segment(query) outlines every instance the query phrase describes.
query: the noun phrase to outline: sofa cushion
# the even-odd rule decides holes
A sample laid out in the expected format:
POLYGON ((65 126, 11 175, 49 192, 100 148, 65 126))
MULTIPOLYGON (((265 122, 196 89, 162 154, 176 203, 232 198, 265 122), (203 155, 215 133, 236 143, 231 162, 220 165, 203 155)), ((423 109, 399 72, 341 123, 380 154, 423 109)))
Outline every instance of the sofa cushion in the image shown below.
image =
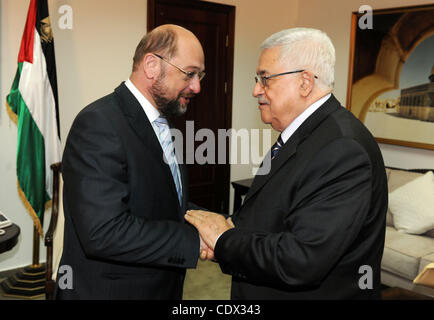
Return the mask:
POLYGON ((392 192, 396 189, 419 177, 423 176, 424 175, 420 173, 401 170, 395 170, 387 169, 391 171, 390 172, 388 176, 388 193, 392 192))
MULTIPOLYGON (((386 168, 386 172, 388 184, 388 191, 389 193, 393 191, 399 187, 423 175, 423 174, 419 173, 401 170, 397 170, 388 168, 386 168)), ((386 226, 394 226, 392 214, 389 207, 387 211, 386 222, 386 226)))
POLYGON ((398 188, 389 194, 389 208, 393 216, 393 220, 395 228, 401 231, 413 234, 422 234, 434 228, 434 175, 432 171, 430 171, 425 174, 398 188))
POLYGON ((428 264, 433 263, 434 263, 434 253, 427 255, 421 258, 419 269, 419 271, 418 273, 422 272, 423 270, 428 264))
POLYGON ((386 218, 386 226, 389 226, 394 227, 393 218, 392 214, 389 208, 388 207, 386 218))
POLYGON ((386 231, 385 246, 382 261, 382 269, 399 275, 411 281, 416 277, 419 272, 419 268, 421 260, 424 257, 434 253, 434 239, 422 236, 406 234, 398 231, 392 227, 386 227, 386 231))

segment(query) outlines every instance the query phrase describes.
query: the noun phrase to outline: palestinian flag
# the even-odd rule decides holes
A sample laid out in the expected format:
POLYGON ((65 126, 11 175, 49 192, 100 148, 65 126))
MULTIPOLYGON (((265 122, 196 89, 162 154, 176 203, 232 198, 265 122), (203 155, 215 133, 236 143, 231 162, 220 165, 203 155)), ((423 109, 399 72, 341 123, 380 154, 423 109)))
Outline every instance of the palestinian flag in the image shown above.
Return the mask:
POLYGON ((50 202, 52 194, 52 176, 50 165, 60 161, 61 146, 60 144, 57 85, 54 46, 48 10, 47 0, 31 0, 18 58, 18 67, 10 93, 7 97, 7 109, 10 116, 17 125, 18 130, 17 147, 17 168, 18 190, 20 196, 31 215, 39 234, 43 236, 42 224, 45 210, 50 202))

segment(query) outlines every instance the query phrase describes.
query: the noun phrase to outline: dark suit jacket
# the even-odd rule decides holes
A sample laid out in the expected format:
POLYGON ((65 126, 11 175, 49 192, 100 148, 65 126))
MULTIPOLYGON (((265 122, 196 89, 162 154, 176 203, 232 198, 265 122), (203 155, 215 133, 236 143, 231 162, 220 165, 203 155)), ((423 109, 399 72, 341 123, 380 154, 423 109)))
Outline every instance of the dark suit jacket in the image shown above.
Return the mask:
POLYGON ((231 299, 326 299, 379 298, 380 280, 380 264, 384 246, 385 222, 388 199, 385 168, 377 143, 362 123, 340 104, 332 95, 326 102, 301 125, 280 150, 276 158, 272 160, 270 174, 256 176, 242 206, 233 218, 236 228, 225 232, 216 243, 215 254, 223 272, 233 275, 231 299), (363 271, 365 264, 373 269, 371 273, 363 271), (362 290, 359 286, 359 281, 362 288, 366 286, 373 288, 362 290))
POLYGON ((60 265, 69 265, 73 272, 73 289, 60 289, 58 284, 56 290, 57 298, 64 299, 181 299, 185 268, 195 268, 199 254, 199 234, 191 225, 186 224, 183 216, 188 204, 188 186, 184 165, 180 166, 183 189, 183 205, 181 209, 177 196, 176 189, 169 166, 164 163, 162 148, 143 109, 125 84, 121 84, 114 92, 89 105, 78 114, 72 126, 67 140, 62 163, 64 186, 63 194, 65 222, 64 247, 60 265))

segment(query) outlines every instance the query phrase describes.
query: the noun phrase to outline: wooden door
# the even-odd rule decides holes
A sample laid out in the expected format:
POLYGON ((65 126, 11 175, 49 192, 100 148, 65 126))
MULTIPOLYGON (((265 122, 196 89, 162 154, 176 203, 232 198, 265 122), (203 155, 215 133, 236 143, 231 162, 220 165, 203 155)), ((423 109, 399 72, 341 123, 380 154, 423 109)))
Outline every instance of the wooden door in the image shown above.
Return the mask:
MULTIPOLYGON (((235 7, 202 1, 148 0, 148 31, 159 25, 170 23, 182 26, 193 32, 199 39, 203 47, 205 55, 205 67, 206 75, 201 84, 201 92, 189 103, 188 110, 184 116, 172 120, 175 127, 183 133, 184 139, 184 160, 192 160, 192 153, 187 158, 186 151, 187 139, 186 125, 187 121, 194 121, 189 123, 190 129, 194 124, 194 137, 198 130, 205 128, 212 130, 215 138, 215 163, 197 164, 196 161, 192 164, 186 161, 189 177, 189 187, 190 201, 205 208, 222 213, 228 213, 229 205, 230 172, 229 155, 229 137, 226 141, 226 160, 224 164, 219 164, 218 157, 218 140, 218 129, 231 129, 232 103, 232 89, 234 37, 235 7)), ((194 142, 195 149, 207 140, 194 142)))

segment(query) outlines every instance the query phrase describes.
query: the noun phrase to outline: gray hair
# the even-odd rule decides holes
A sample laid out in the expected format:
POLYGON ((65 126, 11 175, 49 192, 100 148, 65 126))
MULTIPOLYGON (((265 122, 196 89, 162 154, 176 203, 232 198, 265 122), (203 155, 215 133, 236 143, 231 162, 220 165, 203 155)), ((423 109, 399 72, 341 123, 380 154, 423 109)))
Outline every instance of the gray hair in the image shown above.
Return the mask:
POLYGON ((330 90, 334 88, 334 83, 335 49, 330 39, 325 32, 316 29, 306 28, 292 28, 283 30, 272 35, 265 40, 261 46, 261 50, 272 48, 277 46, 281 48, 280 55, 280 61, 285 64, 297 69, 304 69, 313 72, 318 78, 318 84, 320 88, 330 90))

